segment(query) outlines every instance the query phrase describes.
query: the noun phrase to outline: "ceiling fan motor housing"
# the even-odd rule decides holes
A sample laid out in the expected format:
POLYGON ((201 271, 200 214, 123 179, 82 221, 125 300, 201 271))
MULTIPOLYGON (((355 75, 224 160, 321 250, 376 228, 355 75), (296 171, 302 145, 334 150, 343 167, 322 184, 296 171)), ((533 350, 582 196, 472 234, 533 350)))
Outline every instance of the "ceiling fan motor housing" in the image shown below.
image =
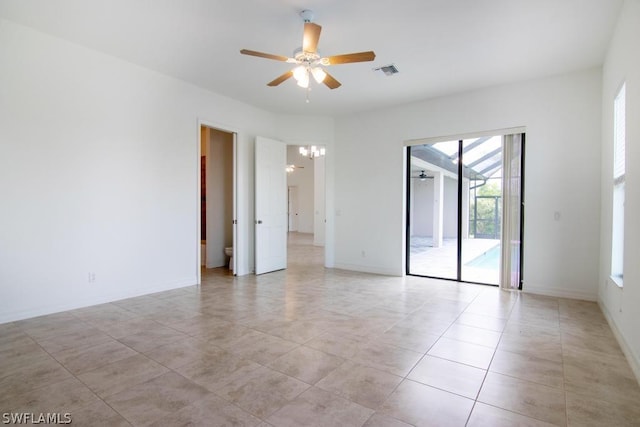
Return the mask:
POLYGON ((303 18, 304 22, 312 22, 315 17, 315 15, 313 11, 309 10, 304 10, 300 12, 300 16, 303 18))
POLYGON ((311 64, 319 60, 320 60, 320 56, 319 51, 313 52, 304 52, 301 46, 294 51, 293 56, 298 63, 304 63, 311 64))

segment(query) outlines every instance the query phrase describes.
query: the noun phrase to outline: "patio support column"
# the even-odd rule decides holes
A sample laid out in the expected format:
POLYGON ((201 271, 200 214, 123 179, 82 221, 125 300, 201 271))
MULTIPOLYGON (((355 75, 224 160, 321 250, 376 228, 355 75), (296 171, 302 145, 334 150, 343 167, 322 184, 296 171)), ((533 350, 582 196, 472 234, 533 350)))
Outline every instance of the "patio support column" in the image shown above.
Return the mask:
POLYGON ((444 190, 444 177, 442 172, 434 172, 434 176, 433 183, 434 181, 433 204, 433 247, 441 247, 443 243, 443 212, 444 190))
POLYGON ((467 178, 462 178, 462 233, 460 237, 462 239, 469 239, 469 221, 470 199, 470 180, 467 178))

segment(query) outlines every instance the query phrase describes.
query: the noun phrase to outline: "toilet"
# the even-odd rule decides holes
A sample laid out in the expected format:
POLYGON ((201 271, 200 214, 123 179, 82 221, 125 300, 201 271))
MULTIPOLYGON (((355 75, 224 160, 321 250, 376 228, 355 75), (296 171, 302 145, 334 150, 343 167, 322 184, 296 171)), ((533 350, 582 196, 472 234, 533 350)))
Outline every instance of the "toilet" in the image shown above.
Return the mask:
POLYGON ((230 257, 229 262, 229 269, 232 270, 233 270, 233 247, 225 247, 224 250, 225 255, 226 255, 230 257))

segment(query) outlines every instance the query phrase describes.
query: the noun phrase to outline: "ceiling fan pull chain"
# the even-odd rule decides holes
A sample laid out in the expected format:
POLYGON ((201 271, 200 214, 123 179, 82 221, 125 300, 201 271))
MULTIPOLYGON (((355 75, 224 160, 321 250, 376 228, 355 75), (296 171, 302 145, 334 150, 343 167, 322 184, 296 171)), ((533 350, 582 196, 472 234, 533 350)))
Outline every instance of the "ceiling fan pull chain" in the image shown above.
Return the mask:
POLYGON ((309 97, 310 87, 307 87, 306 92, 306 103, 309 103, 310 101, 309 97))

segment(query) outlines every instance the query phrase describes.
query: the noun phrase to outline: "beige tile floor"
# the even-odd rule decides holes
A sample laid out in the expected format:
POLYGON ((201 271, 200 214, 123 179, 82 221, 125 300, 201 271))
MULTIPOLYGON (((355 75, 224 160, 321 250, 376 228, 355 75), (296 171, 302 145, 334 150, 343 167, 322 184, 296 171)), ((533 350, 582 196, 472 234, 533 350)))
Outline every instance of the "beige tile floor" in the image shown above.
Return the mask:
POLYGON ((396 278, 325 269, 321 264, 322 251, 312 246, 307 235, 291 235, 289 269, 271 274, 235 278, 222 269, 204 272, 201 285, 0 325, 0 412, 69 412, 75 425, 100 426, 154 425, 251 426, 566 426, 640 426, 640 388, 596 303, 501 292, 495 288, 412 277, 396 278))

